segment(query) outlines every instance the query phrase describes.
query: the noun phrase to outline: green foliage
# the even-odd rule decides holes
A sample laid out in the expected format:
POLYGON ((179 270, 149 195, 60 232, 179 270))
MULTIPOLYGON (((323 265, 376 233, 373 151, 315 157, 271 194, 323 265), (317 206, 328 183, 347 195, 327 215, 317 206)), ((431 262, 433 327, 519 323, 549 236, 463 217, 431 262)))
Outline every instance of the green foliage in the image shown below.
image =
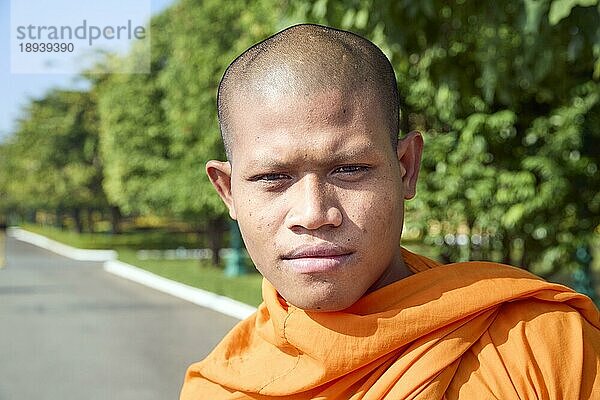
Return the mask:
POLYGON ((179 217, 212 220, 225 216, 225 209, 204 173, 204 163, 213 158, 223 158, 224 154, 216 118, 215 96, 221 74, 237 54, 272 31, 275 18, 274 1, 258 1, 249 5, 244 1, 232 1, 225 3, 215 0, 202 2, 182 0, 152 20, 152 73, 146 76, 132 75, 114 75, 100 84, 100 109, 102 132, 102 154, 105 159, 106 189, 110 198, 128 212, 154 213, 179 217))
MULTIPOLYGON (((223 233, 225 229, 226 209, 214 191, 204 171, 204 165, 208 160, 216 158, 225 159, 216 117, 216 92, 222 74, 230 62, 243 50, 273 31, 279 12, 275 0, 262 0, 249 3, 241 0, 223 2, 215 0, 202 1, 182 0, 152 19, 151 73, 147 75, 113 75, 96 81, 99 98, 102 155, 105 161, 105 188, 110 199, 128 213, 156 214, 191 221, 200 230, 208 231, 213 242, 214 264, 218 263, 218 248, 222 247, 223 233)), ((107 60, 107 62, 128 62, 124 60, 107 60)))
POLYGON ((12 209, 16 209, 18 206, 18 200, 15 196, 14 187, 15 182, 12 178, 9 172, 14 170, 14 165, 15 160, 10 156, 11 152, 11 144, 7 142, 3 143, 0 143, 0 217, 7 214, 12 209))
POLYGON ((182 215, 190 214, 207 216, 224 215, 225 209, 215 193, 204 171, 204 162, 216 157, 223 159, 224 154, 216 118, 216 91, 222 74, 229 63, 242 51, 271 32, 276 19, 276 1, 262 1, 249 2, 237 0, 224 3, 216 0, 199 2, 188 0, 182 0, 173 7, 168 30, 172 48, 168 61, 158 77, 159 85, 164 88, 165 96, 162 103, 168 123, 170 142, 169 152, 177 161, 169 164, 171 168, 160 178, 165 187, 171 188, 170 209, 182 215))
MULTIPOLYGON (((161 210, 163 215, 167 213, 170 190, 159 187, 155 184, 165 172, 172 158, 169 152, 170 142, 167 125, 161 103, 164 97, 164 92, 157 82, 157 75, 164 66, 169 53, 169 43, 164 30, 170 15, 168 10, 150 20, 152 32, 164 32, 163 34, 153 34, 151 45, 151 72, 147 74, 127 74, 95 75, 92 70, 88 72, 88 78, 94 82, 94 89, 98 94, 98 110, 100 117, 100 142, 101 154, 104 161, 104 185, 108 198, 125 212, 147 214, 161 210)), ((135 52, 124 58, 106 58, 105 63, 115 63, 134 62, 135 52)), ((104 69, 101 64, 98 69, 104 69)))
POLYGON ((108 207, 107 201, 102 189, 102 171, 101 162, 98 152, 98 119, 95 106, 95 99, 91 93, 59 90, 50 90, 42 99, 31 101, 18 125, 17 132, 2 145, 2 160, 1 165, 4 177, 0 186, 4 188, 0 190, 11 205, 22 209, 35 208, 51 210, 56 209, 73 209, 87 207, 97 208, 108 207))
POLYGON ((567 17, 571 14, 572 9, 577 6, 582 6, 584 7, 596 5, 598 4, 598 0, 554 0, 551 4, 549 14, 549 21, 551 25, 555 25, 563 19, 567 17))

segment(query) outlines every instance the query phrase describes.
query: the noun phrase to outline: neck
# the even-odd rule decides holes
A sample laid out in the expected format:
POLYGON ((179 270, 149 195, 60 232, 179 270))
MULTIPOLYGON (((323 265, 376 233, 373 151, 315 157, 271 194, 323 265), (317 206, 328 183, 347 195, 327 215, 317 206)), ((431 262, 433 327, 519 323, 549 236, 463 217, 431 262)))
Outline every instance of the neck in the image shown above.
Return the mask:
POLYGON ((372 286, 367 290, 366 294, 370 293, 386 286, 393 283, 412 275, 412 272, 407 267, 403 260, 399 248, 392 261, 388 267, 372 286))

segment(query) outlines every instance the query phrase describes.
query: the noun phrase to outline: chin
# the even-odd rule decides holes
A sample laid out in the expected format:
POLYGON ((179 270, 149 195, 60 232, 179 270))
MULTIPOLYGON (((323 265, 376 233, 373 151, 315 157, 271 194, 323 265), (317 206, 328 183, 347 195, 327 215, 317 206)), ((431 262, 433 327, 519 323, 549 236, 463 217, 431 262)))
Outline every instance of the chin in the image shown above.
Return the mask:
POLYGON ((360 296, 355 299, 351 299, 347 298, 341 299, 337 296, 331 297, 331 295, 325 296, 319 296, 317 295, 310 298, 305 297, 305 296, 297 301, 287 301, 296 307, 306 311, 315 312, 330 312, 341 311, 349 307, 357 301, 359 300, 360 296))
POLYGON ((352 305, 353 303, 346 305, 328 305, 320 306, 316 308, 309 309, 305 309, 306 311, 313 312, 335 312, 342 311, 346 309, 352 305))

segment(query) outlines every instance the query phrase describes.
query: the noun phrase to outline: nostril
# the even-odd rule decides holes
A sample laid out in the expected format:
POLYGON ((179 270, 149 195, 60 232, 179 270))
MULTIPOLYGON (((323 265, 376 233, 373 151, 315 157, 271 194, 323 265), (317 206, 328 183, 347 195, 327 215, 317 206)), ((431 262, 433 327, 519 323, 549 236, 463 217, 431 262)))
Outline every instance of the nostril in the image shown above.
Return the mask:
POLYGON ((325 226, 336 227, 341 225, 343 220, 342 213, 338 207, 330 207, 328 208, 314 208, 312 209, 306 208, 302 210, 292 210, 288 216, 288 228, 299 228, 311 230, 315 230, 325 226))
POLYGON ((337 227, 337 226, 341 225, 342 221, 343 221, 343 217, 342 213, 340 209, 336 207, 331 207, 327 212, 329 224, 337 227))
POLYGON ((296 201, 292 201, 292 206, 289 211, 287 219, 287 224, 289 228, 296 227, 311 230, 319 229, 324 226, 339 226, 342 221, 342 214, 337 205, 337 201, 327 187, 326 181, 320 178, 315 173, 311 173, 304 176, 295 184, 293 195, 296 201))

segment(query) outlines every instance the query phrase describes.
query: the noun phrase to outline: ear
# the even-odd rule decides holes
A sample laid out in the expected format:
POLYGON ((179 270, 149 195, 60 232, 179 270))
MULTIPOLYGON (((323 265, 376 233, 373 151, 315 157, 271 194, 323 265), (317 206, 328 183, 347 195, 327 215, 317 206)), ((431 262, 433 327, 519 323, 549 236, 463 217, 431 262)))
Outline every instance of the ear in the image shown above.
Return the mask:
POLYGON ((205 169, 210 181, 225 204, 228 208, 230 217, 235 220, 236 218, 236 214, 232 196, 231 183, 231 164, 228 162, 224 162, 215 160, 211 160, 206 163, 205 169))
POLYGON ((421 160, 423 141, 421 134, 417 131, 413 131, 399 141, 397 149, 397 156, 399 163, 405 199, 410 199, 416 195, 416 186, 421 160))

